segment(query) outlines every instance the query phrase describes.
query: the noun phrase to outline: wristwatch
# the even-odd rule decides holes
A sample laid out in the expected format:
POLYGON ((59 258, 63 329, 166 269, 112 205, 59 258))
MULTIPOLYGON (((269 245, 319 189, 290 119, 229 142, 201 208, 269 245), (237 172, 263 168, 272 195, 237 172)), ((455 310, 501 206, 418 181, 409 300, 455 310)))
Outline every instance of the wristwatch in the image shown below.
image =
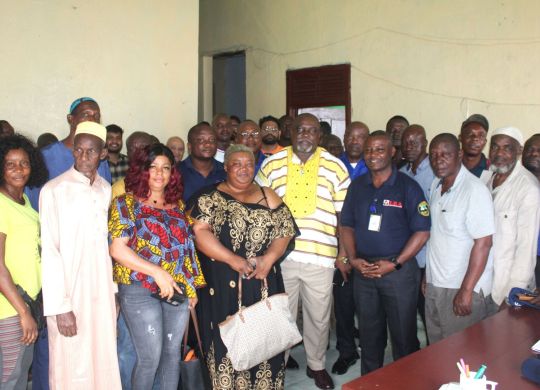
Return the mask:
POLYGON ((340 256, 342 257, 338 257, 338 259, 336 259, 344 264, 348 264, 349 262, 349 261, 348 257, 344 256, 340 256))
POLYGON ((400 264, 397 260, 397 256, 394 256, 388 259, 388 260, 394 264, 394 266, 395 270, 400 270, 402 268, 402 264, 400 264))

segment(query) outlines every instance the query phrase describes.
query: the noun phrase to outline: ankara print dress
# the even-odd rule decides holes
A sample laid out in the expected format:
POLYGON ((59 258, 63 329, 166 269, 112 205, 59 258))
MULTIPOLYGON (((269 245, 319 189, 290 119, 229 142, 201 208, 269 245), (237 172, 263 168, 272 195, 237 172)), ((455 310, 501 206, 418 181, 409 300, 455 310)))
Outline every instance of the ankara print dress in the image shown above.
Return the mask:
MULTIPOLYGON (((284 352, 248 370, 242 371, 234 371, 230 359, 226 356, 227 350, 222 341, 218 325, 231 315, 238 311, 238 273, 224 263, 210 259, 199 251, 203 273, 207 282, 207 287, 199 291, 199 308, 202 337, 208 366, 214 389, 224 390, 229 389, 243 390, 284 389, 284 352)), ((227 193, 218 190, 214 185, 199 196, 191 213, 192 217, 208 224, 213 228, 214 234, 223 245, 240 256, 247 258, 263 255, 274 239, 282 237, 294 237, 299 233, 289 209, 283 203, 274 210, 260 204, 241 203, 227 193)), ((261 300, 261 280, 250 279, 242 281, 242 306, 249 306, 261 300)), ((267 277, 269 295, 285 292, 279 262, 276 262, 267 277)))

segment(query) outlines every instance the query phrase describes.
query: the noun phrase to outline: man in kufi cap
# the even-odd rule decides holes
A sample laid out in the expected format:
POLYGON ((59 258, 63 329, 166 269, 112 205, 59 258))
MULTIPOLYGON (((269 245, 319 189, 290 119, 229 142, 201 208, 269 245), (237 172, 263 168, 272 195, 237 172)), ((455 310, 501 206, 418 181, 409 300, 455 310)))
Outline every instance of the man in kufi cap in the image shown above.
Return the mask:
POLYGON ((44 306, 44 313, 47 317, 49 346, 49 384, 51 389, 121 389, 116 347, 116 313, 114 296, 116 287, 112 280, 112 263, 108 252, 107 229, 108 210, 111 194, 111 186, 98 172, 98 166, 105 157, 106 128, 97 122, 85 121, 78 124, 73 135, 73 151, 74 165, 62 174, 45 184, 40 195, 40 209, 42 256, 42 274, 44 306))
MULTIPOLYGON (((101 115, 100 108, 97 102, 91 97, 80 97, 73 101, 68 109, 67 116, 67 120, 70 129, 68 136, 64 139, 51 144, 41 150, 49 175, 50 181, 70 169, 74 165, 73 148, 76 129, 79 123, 86 122, 93 122, 100 123, 101 115)), ((32 371, 33 377, 32 381, 34 389, 41 390, 48 390, 48 363, 49 355, 47 343, 47 328, 44 328, 40 333, 37 341, 35 345, 32 371)), ((37 211, 40 211, 38 206, 41 187, 37 187, 31 188, 27 187, 25 192, 28 197, 33 208, 37 211)), ((110 183, 111 177, 108 162, 104 159, 99 163, 98 173, 110 183)))
POLYGON ((494 313, 500 308, 504 307, 509 292, 512 287, 529 288, 534 288, 534 269, 536 264, 537 244, 540 216, 540 186, 535 176, 523 167, 519 159, 524 143, 524 139, 520 130, 515 127, 508 126, 496 129, 491 136, 489 156, 491 163, 490 169, 493 173, 487 184, 493 196, 496 227, 493 243, 492 252, 494 264, 494 274, 492 292, 492 302, 490 312, 494 313))

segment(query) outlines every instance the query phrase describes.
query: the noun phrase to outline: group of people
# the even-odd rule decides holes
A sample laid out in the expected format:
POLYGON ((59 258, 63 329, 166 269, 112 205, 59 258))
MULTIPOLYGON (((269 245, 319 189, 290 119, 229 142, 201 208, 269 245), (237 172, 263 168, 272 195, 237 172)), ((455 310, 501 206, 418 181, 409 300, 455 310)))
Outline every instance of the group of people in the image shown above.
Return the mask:
POLYGON ((385 130, 371 131, 364 122, 351 122, 341 140, 313 114, 280 117, 266 116, 256 122, 218 113, 211 123, 202 122, 189 129, 186 142, 174 136, 163 145, 153 134, 137 131, 126 137, 126 155, 122 155, 123 129, 117 125, 101 126, 101 108, 93 98, 75 99, 68 111, 69 134, 64 140, 38 146, 1 122, 0 149, 0 370, 2 389, 25 389, 31 364, 33 389, 178 389, 180 378, 181 343, 192 311, 198 316, 206 365, 213 389, 283 389, 286 369, 299 368, 287 350, 245 371, 235 371, 220 336, 219 324, 238 310, 238 287, 242 283, 241 306, 251 306, 267 294, 288 292, 290 312, 295 320, 301 303, 303 341, 307 360, 306 374, 319 389, 335 388, 332 378, 325 368, 332 308, 335 314, 338 356, 331 373, 342 375, 360 358, 362 375, 382 367, 389 329, 394 361, 419 349, 417 314, 423 319, 430 344, 504 309, 510 287, 534 289, 538 276, 538 234, 540 219, 540 134, 525 141, 517 127, 502 127, 490 132, 487 118, 477 113, 463 121, 458 136, 442 132, 428 142, 425 129, 401 116, 391 117, 385 130), (41 298, 46 324, 38 329, 39 317, 29 308, 41 298), (489 139, 489 156, 482 153, 489 139))

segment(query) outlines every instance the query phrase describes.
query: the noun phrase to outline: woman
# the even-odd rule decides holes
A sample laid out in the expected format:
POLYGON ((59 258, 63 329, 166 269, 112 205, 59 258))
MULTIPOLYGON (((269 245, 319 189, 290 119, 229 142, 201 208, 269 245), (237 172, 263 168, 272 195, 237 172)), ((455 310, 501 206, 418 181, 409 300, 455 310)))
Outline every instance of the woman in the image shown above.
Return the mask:
POLYGON ((0 161, 2 169, 0 179, 0 389, 26 389, 29 369, 33 355, 33 345, 38 335, 37 325, 16 286, 19 286, 34 300, 41 290, 40 246, 38 213, 32 208, 28 199, 23 191, 26 185, 33 187, 43 185, 47 179, 47 171, 40 153, 29 140, 19 134, 2 138, 0 145, 0 161))
POLYGON ((157 373, 161 390, 177 389, 179 379, 180 345, 188 319, 188 307, 193 308, 197 302, 195 289, 205 284, 195 252, 190 222, 184 213, 184 207, 181 200, 182 190, 180 176, 174 165, 174 155, 164 144, 154 144, 138 151, 132 160, 125 179, 127 193, 114 199, 111 206, 109 224, 110 253, 116 262, 113 269, 114 279, 119 285, 119 296, 120 306, 132 339, 137 358, 132 377, 132 389, 151 389, 157 373), (170 303, 174 294, 183 294, 180 284, 183 288, 188 299, 175 306, 170 303))
POLYGON ((242 282, 242 305, 249 306, 261 300, 262 279, 267 278, 269 295, 285 292, 278 262, 283 256, 290 241, 298 232, 291 213, 276 193, 268 188, 262 188, 253 182, 255 162, 253 152, 245 145, 237 144, 227 148, 224 161, 227 177, 225 181, 209 188, 200 195, 192 211, 195 222, 194 228, 197 248, 206 256, 201 256, 208 287, 200 293, 202 303, 201 320, 206 357, 214 389, 282 389, 284 385, 284 352, 248 370, 240 372, 233 370, 231 362, 226 356, 227 350, 221 340, 218 324, 238 310, 238 294, 237 283, 240 276, 247 278, 242 282))

